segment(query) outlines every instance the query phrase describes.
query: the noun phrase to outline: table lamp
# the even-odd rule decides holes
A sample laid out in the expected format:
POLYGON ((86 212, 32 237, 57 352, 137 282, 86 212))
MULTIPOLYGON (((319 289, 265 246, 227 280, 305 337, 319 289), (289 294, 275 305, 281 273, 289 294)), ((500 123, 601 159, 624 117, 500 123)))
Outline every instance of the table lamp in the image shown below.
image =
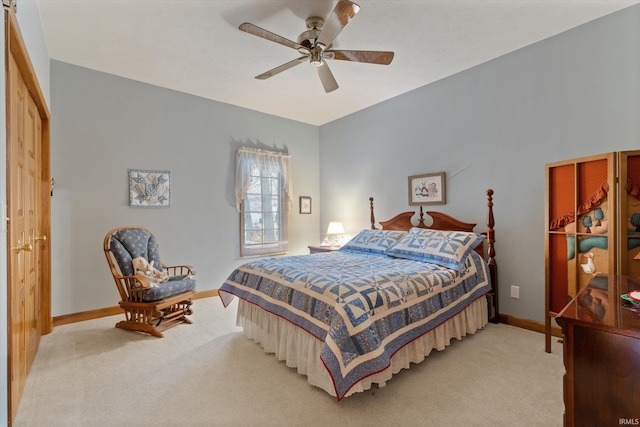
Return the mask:
POLYGON ((342 223, 335 221, 330 221, 327 230, 327 236, 332 235, 337 236, 331 245, 335 247, 341 245, 342 236, 345 231, 342 223))

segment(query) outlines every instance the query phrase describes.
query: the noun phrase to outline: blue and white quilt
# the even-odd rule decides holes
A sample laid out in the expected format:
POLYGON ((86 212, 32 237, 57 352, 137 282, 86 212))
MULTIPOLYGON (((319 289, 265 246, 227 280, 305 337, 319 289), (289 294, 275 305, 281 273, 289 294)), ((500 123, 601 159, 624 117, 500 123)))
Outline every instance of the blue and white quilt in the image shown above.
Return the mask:
POLYGON ((460 312, 475 300, 491 290, 487 263, 475 251, 469 255, 462 270, 458 271, 425 262, 394 258, 386 255, 341 250, 327 253, 262 259, 247 263, 234 270, 218 291, 225 306, 230 303, 234 295, 285 319, 305 330, 322 342, 321 359, 333 380, 337 398, 341 399, 355 383, 388 367, 391 358, 397 350, 460 312))

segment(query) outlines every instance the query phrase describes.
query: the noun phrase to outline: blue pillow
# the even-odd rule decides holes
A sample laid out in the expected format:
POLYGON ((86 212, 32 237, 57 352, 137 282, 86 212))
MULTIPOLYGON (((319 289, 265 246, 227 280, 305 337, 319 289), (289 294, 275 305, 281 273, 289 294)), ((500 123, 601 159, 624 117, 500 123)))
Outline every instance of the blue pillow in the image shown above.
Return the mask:
POLYGON ((384 253, 390 256, 426 262, 435 264, 460 271, 464 269, 465 261, 470 252, 474 250, 486 237, 481 234, 471 232, 432 230, 428 229, 412 228, 404 238, 384 253))
POLYGON ((407 231, 387 230, 381 230, 365 229, 342 246, 341 250, 364 252, 369 253, 384 254, 386 250, 391 247, 407 235, 407 231))

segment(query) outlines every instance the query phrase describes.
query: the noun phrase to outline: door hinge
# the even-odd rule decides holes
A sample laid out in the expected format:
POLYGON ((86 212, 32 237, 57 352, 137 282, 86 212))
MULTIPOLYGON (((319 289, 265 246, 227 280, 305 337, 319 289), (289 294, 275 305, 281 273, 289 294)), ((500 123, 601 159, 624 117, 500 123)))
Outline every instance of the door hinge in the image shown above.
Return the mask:
POLYGON ((12 8, 16 13, 17 9, 17 5, 15 0, 2 0, 2 3, 4 7, 8 8, 12 8))

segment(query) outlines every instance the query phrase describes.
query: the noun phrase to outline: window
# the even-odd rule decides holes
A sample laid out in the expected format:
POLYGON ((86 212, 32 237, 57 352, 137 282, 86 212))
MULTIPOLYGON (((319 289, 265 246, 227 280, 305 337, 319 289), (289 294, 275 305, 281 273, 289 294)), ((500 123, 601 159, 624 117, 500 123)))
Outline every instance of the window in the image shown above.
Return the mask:
POLYGON ((291 199, 290 155, 281 153, 243 147, 237 150, 236 161, 236 200, 237 208, 240 214, 240 256, 268 255, 284 253, 288 251, 288 239, 287 235, 288 215, 291 199))

